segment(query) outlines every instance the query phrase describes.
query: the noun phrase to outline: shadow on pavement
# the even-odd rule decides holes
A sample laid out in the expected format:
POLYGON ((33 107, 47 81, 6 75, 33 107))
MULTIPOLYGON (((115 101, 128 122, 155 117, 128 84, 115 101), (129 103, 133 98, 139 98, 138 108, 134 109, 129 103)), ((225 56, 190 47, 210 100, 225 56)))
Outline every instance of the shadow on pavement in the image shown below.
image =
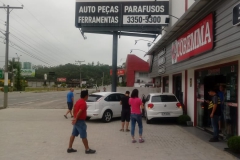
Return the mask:
MULTIPOLYGON (((177 119, 175 118, 160 118, 156 119, 152 119, 150 125, 177 125, 177 119)), ((144 117, 143 119, 143 123, 146 123, 146 119, 144 117)))
MULTIPOLYGON (((101 119, 90 119, 90 120, 86 120, 87 123, 105 123, 105 122, 102 121, 101 119)), ((111 122, 108 122, 108 123, 115 122, 119 121, 120 122, 121 118, 114 118, 111 120, 111 122)), ((106 123, 106 124, 108 124, 106 123)))

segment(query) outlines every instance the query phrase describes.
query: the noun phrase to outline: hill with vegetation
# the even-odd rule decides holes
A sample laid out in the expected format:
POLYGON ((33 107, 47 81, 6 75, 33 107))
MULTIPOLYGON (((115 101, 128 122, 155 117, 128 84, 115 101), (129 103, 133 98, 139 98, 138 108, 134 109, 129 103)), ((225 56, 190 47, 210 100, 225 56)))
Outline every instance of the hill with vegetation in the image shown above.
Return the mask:
MULTIPOLYGON (((28 78, 28 80, 33 79, 44 79, 44 75, 45 73, 47 74, 50 72, 55 72, 55 76, 47 76, 51 78, 49 79, 55 80, 58 78, 67 78, 67 80, 74 79, 80 79, 80 67, 79 65, 71 64, 64 64, 66 65, 61 65, 54 67, 42 67, 36 68, 36 73, 34 78, 28 78)), ((104 72, 104 85, 108 85, 111 83, 111 79, 110 72, 111 66, 107 65, 101 64, 94 65, 94 63, 90 64, 82 64, 81 67, 81 75, 83 80, 86 81, 92 81, 92 83, 100 85, 102 84, 102 80, 103 74, 104 72)))

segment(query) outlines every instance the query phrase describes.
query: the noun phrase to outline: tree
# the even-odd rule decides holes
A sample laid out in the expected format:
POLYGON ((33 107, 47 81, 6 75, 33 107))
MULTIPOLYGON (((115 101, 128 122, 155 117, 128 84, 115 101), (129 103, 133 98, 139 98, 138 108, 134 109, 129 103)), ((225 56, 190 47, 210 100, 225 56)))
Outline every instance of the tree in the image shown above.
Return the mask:
POLYGON ((15 76, 15 82, 14 86, 19 92, 22 88, 23 84, 21 81, 22 81, 21 72, 21 64, 18 62, 13 61, 9 60, 8 69, 11 73, 11 76, 9 78, 11 79, 14 74, 15 76))
POLYGON ((15 86, 18 91, 21 91, 22 89, 22 87, 23 83, 21 83, 22 79, 20 66, 18 62, 16 73, 16 77, 15 86))

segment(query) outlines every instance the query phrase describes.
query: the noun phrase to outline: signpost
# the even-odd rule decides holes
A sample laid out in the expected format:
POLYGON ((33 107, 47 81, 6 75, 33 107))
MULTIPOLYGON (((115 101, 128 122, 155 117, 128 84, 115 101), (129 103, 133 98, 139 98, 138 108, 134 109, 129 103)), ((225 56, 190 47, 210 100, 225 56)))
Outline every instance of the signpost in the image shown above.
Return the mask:
POLYGON ((76 0, 75 25, 80 31, 84 38, 85 39, 84 33, 88 33, 105 34, 113 35, 112 58, 112 92, 116 92, 117 82, 117 58, 118 40, 118 36, 134 36, 141 37, 156 38, 160 34, 162 30, 162 26, 167 26, 166 19, 169 18, 169 0, 151 1, 141 1, 133 0, 129 2, 125 0, 126 1, 110 2, 86 2, 86 0, 76 0))

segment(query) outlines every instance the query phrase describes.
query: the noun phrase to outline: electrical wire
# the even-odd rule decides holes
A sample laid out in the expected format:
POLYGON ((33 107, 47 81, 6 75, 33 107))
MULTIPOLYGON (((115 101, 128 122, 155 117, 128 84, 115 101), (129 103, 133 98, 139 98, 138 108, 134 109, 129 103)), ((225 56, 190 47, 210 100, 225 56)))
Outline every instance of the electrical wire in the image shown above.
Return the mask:
MULTIPOLYGON (((72 50, 63 43, 57 38, 55 38, 57 37, 53 35, 40 21, 28 10, 26 6, 25 5, 25 9, 30 13, 28 14, 31 14, 36 21, 42 26, 44 27, 42 28, 44 28, 49 32, 52 37, 53 37, 65 47, 63 48, 66 48, 69 52, 69 50, 73 53, 74 53, 76 52, 72 50)), ((22 5, 23 7, 23 3, 20 2, 20 0, 16 0, 22 5)), ((76 54, 77 57, 80 55, 76 54)))
MULTIPOLYGON (((15 35, 11 34, 10 33, 10 37, 12 35, 13 37, 14 38, 19 40, 20 42, 26 44, 24 45, 29 45, 27 46, 35 50, 36 51, 37 49, 31 46, 25 42, 21 39, 19 38, 15 35)), ((49 59, 49 58, 53 60, 53 61, 57 61, 56 60, 48 56, 47 55, 48 59, 49 59)), ((45 54, 39 51, 37 51, 39 53, 45 55, 45 54)), ((58 61, 58 65, 60 63, 61 65, 61 62, 58 61)), ((0 29, 4 31, 6 30, 0 29)), ((0 21, 0 23, 1 23, 1 22, 0 21)), ((32 40, 33 40, 33 39, 32 38, 32 40)))
MULTIPOLYGON (((51 63, 45 61, 38 57, 30 53, 26 50, 21 47, 15 43, 11 41, 10 42, 9 40, 10 44, 13 44, 8 46, 10 46, 10 47, 15 49, 31 57, 44 63, 49 65, 53 65, 54 64, 49 64, 51 63), (17 46, 19 48, 16 48, 17 46), (16 47, 14 47, 15 45, 16 47)), ((0 41, 0 43, 6 44, 5 43, 0 41)), ((0 37, 0 38, 4 38, 5 37, 0 37)))
MULTIPOLYGON (((19 47, 19 48, 22 48, 16 44, 13 44, 19 47)), ((5 40, 5 37, 0 37, 1 38, 5 40)), ((32 55, 32 58, 33 58, 33 56, 35 56, 35 55, 32 55)), ((9 34, 12 35, 14 37, 14 35, 11 34, 9 34)), ((45 61, 46 63, 50 63, 45 61)), ((13 42, 10 41, 12 44, 13 42)), ((37 57, 34 57, 34 58, 37 58, 37 57)), ((29 46, 30 48, 31 46, 29 46)), ((21 41, 24 42, 24 41, 21 41)), ((43 61, 43 60, 40 60, 43 61)), ((17 37, 15 36, 17 38, 17 37)), ((26 51, 25 52, 26 52, 26 51)), ((38 59, 39 59, 39 58, 38 59)), ((55 64, 56 64, 56 63, 55 64)))
MULTIPOLYGON (((33 34, 43 42, 46 42, 47 40, 46 46, 47 46, 52 43, 46 39, 47 38, 42 37, 42 35, 33 28, 22 19, 18 15, 14 14, 15 15, 24 22, 25 25, 16 19, 12 16, 10 17, 13 19, 25 28, 26 28, 26 26, 32 29, 33 30, 27 30, 33 34)), ((64 60, 67 58, 69 58, 69 56, 65 56, 61 55, 64 60)), ((54 48, 59 50, 56 52, 61 53, 62 53, 62 50, 60 50, 56 47, 54 48)), ((54 55, 56 54, 51 51, 53 54, 54 55)), ((60 56, 60 54, 57 55, 60 56)))
POLYGON ((10 34, 10 36, 11 36, 15 39, 19 41, 21 43, 29 47, 33 50, 36 51, 36 52, 42 54, 40 55, 45 55, 45 56, 49 58, 47 59, 51 59, 59 64, 60 63, 62 62, 57 61, 51 57, 47 55, 35 48, 30 45, 24 41, 13 34, 10 34))

